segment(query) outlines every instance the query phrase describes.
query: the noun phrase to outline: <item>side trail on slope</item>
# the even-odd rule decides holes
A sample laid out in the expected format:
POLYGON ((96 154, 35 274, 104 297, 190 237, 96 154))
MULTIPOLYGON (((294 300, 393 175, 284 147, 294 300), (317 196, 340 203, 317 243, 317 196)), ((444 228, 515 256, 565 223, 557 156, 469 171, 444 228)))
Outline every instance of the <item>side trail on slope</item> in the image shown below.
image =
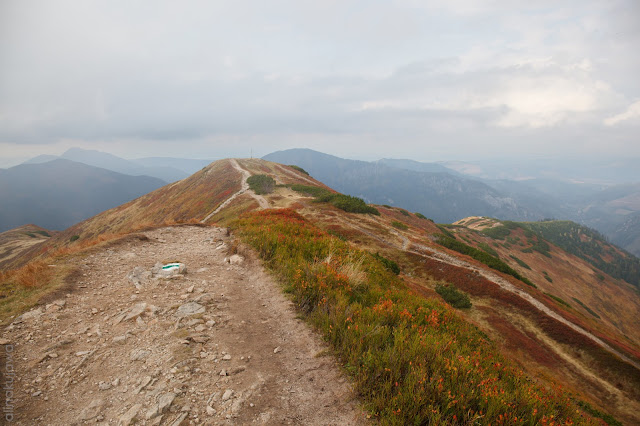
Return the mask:
POLYGON ((353 390, 328 352, 327 346, 297 317, 292 305, 250 252, 226 258, 231 241, 223 228, 183 226, 165 228, 147 232, 139 239, 132 237, 119 244, 74 261, 79 269, 74 280, 76 290, 21 316, 5 330, 4 335, 14 347, 16 424, 72 425, 77 424, 145 424, 149 425, 230 424, 286 424, 333 425, 365 423, 364 415, 355 401, 353 390), (157 262, 181 261, 189 270, 170 279, 155 278, 150 270, 157 262))

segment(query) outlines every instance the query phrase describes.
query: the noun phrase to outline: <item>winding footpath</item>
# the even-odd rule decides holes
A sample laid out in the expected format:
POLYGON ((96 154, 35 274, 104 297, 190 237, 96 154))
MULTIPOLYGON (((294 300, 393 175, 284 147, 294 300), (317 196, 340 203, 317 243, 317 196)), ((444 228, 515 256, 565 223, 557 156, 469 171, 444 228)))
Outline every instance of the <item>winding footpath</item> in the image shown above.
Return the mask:
POLYGON ((237 163, 236 159, 229 159, 230 163, 236 170, 242 174, 241 189, 233 194, 210 213, 205 218, 201 220, 201 223, 205 223, 212 217, 228 205, 235 199, 246 192, 257 201, 261 209, 269 209, 270 206, 267 200, 263 197, 254 193, 253 191, 249 190, 249 185, 246 180, 252 175, 237 163))

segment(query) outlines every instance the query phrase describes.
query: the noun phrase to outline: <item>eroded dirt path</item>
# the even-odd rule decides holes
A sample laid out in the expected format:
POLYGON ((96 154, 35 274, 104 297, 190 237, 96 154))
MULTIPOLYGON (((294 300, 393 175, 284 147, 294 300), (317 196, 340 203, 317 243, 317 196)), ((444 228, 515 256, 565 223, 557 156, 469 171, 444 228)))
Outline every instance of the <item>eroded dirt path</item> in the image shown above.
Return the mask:
POLYGON ((365 423, 365 416, 355 400, 351 386, 327 351, 327 346, 297 317, 292 305, 250 252, 243 258, 226 256, 231 240, 221 228, 185 226, 164 228, 144 233, 149 240, 133 239, 78 260, 79 271, 73 292, 22 316, 2 333, 14 346, 15 372, 15 424, 71 425, 76 424, 153 424, 172 425, 207 424, 337 425, 365 423), (189 272, 171 279, 153 277, 150 271, 156 263, 176 260, 185 263, 189 272))
POLYGON ((201 223, 205 223, 212 217, 231 203, 234 199, 243 194, 247 193, 257 201, 261 209, 269 209, 270 206, 267 200, 263 197, 254 193, 253 191, 249 190, 249 185, 246 180, 252 175, 250 173, 239 165, 235 159, 230 159, 231 165, 242 174, 241 189, 233 194, 203 219, 202 218, 201 223))

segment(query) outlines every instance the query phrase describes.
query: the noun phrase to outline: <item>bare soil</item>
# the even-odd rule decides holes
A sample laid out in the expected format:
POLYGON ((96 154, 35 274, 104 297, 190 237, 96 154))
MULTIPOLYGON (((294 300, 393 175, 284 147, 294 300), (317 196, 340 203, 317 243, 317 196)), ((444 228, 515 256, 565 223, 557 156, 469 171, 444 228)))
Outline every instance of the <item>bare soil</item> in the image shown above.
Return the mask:
POLYGON ((297 316, 292 304, 250 251, 241 249, 239 255, 230 257, 230 249, 235 243, 223 228, 183 226, 163 228, 146 232, 147 240, 129 239, 120 244, 74 260, 78 268, 73 291, 20 317, 3 331, 3 344, 12 346, 12 366, 15 371, 13 411, 15 424, 73 425, 78 424, 142 424, 182 425, 271 424, 338 425, 367 423, 366 415, 357 402, 351 384, 343 374, 327 345, 297 316), (150 272, 156 262, 180 261, 187 266, 187 272, 169 279, 154 277, 150 272))

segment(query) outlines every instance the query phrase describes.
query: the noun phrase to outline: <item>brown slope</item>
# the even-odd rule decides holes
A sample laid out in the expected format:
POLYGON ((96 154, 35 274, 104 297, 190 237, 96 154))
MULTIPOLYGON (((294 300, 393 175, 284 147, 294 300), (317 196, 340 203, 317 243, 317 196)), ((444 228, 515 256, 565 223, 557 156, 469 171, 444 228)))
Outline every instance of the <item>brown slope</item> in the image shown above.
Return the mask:
POLYGON ((5 265, 7 265, 15 258, 20 256, 32 247, 47 241, 51 236, 58 233, 54 231, 49 231, 36 225, 29 224, 17 228, 0 233, 0 270, 5 269, 5 265))
POLYGON ((45 244, 34 247, 11 259, 6 265, 7 270, 20 267, 32 259, 44 256, 62 248, 74 249, 93 242, 100 238, 105 239, 142 229, 167 224, 192 222, 197 224, 234 194, 242 191, 243 174, 234 165, 235 160, 253 174, 267 173, 274 176, 278 182, 312 184, 320 186, 324 185, 289 167, 261 160, 240 159, 236 160, 227 159, 214 162, 188 178, 168 185, 120 206, 106 211, 73 226, 61 232, 45 244))

